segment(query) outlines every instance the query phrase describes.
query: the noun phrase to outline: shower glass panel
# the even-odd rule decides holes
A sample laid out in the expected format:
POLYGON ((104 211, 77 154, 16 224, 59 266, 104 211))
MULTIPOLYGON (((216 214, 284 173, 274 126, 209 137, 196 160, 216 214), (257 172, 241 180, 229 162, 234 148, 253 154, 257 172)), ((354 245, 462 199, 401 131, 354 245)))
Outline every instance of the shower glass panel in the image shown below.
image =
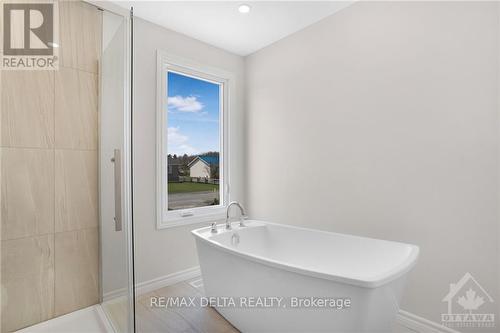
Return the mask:
POLYGON ((104 10, 102 18, 102 48, 100 85, 101 89, 100 110, 100 160, 99 164, 100 176, 100 196, 101 276, 102 307, 116 332, 133 332, 132 250, 130 245, 132 241, 130 222, 130 204, 128 200, 130 173, 129 169, 130 147, 130 138, 127 124, 130 123, 129 83, 130 63, 128 56, 130 47, 129 20, 125 17, 104 10))
POLYGON ((96 332, 105 325, 117 332, 134 332, 133 259, 131 209, 131 95, 131 25, 128 11, 108 7, 109 3, 93 1, 0 0, 0 17, 9 19, 10 24, 0 24, 0 36, 4 36, 5 26, 10 32, 10 43, 1 41, 0 57, 4 65, 6 58, 13 59, 9 64, 20 64, 28 49, 30 58, 51 58, 44 64, 56 64, 42 68, 32 66, 28 68, 0 67, 0 243, 0 284, 0 332, 12 332, 35 325, 38 332, 67 332, 77 328, 82 331, 96 332), (35 18, 42 27, 25 40, 24 22, 26 18, 35 18))

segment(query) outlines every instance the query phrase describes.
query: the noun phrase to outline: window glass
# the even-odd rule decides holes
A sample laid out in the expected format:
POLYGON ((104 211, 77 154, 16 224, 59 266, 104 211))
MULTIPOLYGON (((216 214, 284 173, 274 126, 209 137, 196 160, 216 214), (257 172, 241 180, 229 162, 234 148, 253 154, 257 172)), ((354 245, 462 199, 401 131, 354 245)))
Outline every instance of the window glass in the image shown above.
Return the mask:
POLYGON ((168 177, 167 204, 168 210, 175 210, 220 205, 221 201, 220 187, 222 186, 219 171, 221 167, 221 108, 222 84, 178 73, 179 72, 167 71, 167 127, 167 153, 168 177))

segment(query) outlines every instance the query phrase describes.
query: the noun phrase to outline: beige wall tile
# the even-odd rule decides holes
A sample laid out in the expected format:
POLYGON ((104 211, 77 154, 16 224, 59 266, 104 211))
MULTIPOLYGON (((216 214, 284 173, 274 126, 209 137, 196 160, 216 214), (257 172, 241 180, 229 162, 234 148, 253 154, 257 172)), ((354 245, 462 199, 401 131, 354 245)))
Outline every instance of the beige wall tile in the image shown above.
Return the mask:
POLYGON ((56 150, 55 155, 55 232, 74 230, 98 226, 98 224, 97 154, 97 151, 84 151, 56 150))
POLYGON ((98 109, 98 86, 97 75, 90 73, 67 68, 61 68, 56 74, 55 83, 55 147, 60 148, 83 149, 97 149, 98 109))
POLYGON ((1 145, 9 148, 1 148, 1 246, 1 332, 16 330, 97 303, 99 290, 98 270, 99 266, 97 162, 98 129, 98 63, 100 54, 101 12, 94 7, 79 1, 61 3, 60 20, 61 69, 57 71, 1 71, 0 114, 1 145))
POLYGON ((46 235, 37 237, 3 241, 1 243, 1 253, 2 265, 1 274, 2 332, 9 332, 52 318, 54 311, 54 235, 46 235))
POLYGON ((102 13, 94 6, 78 1, 61 1, 59 7, 60 22, 61 50, 62 66, 98 73, 98 61, 100 56, 101 42, 101 35, 102 13))
POLYGON ((59 233, 56 233, 55 238, 55 314, 57 316, 98 303, 98 278, 98 228, 91 228, 82 230, 59 233))
POLYGON ((2 240, 54 233, 54 151, 43 149, 2 148, 1 153, 2 168, 1 173, 1 225, 2 229, 1 236, 2 240))
POLYGON ((54 72, 50 71, 2 71, 1 98, 1 140, 2 146, 17 147, 40 147, 44 148, 53 147, 54 139, 54 72))

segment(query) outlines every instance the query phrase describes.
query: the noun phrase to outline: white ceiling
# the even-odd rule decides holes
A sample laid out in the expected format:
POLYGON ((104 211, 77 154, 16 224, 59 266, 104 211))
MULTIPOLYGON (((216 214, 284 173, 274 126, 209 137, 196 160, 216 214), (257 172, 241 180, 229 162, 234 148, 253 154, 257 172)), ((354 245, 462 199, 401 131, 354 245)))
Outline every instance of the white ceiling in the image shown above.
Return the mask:
POLYGON ((120 6, 126 8, 134 7, 134 14, 139 17, 236 54, 243 56, 250 54, 262 48, 334 13, 351 4, 354 1, 113 1, 120 6), (249 14, 238 13, 238 6, 243 3, 248 4, 253 8, 249 14))

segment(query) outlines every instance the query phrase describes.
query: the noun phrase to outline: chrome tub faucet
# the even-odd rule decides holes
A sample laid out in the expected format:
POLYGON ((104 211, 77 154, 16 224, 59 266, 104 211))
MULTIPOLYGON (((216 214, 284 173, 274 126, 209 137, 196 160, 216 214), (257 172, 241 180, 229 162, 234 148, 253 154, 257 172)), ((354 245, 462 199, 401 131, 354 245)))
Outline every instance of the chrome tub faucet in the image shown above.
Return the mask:
POLYGON ((246 218, 246 216, 245 211, 243 207, 240 203, 236 201, 233 201, 229 203, 226 209, 226 221, 225 226, 226 224, 226 229, 229 230, 231 229, 231 225, 229 217, 229 213, 230 209, 233 205, 237 206, 240 210, 241 214, 240 219, 240 227, 244 227, 245 226, 244 221, 246 218))

